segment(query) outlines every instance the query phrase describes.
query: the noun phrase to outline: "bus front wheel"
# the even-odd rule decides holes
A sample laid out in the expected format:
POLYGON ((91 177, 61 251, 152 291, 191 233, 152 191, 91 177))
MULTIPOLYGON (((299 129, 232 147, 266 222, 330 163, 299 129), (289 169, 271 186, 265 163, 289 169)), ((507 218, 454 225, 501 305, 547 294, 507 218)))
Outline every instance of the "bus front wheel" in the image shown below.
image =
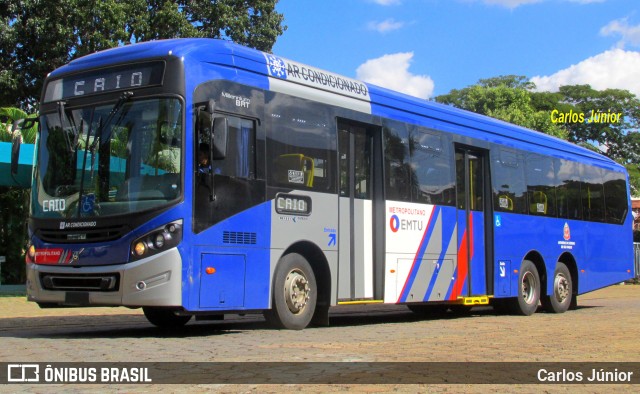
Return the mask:
POLYGON ((317 283, 312 269, 309 263, 301 254, 291 253, 282 257, 277 265, 274 277, 272 304, 271 309, 264 312, 265 319, 273 325, 279 328, 298 330, 305 328, 310 323, 315 310, 317 299, 317 283))
POLYGON ((541 302, 546 311, 553 313, 562 313, 568 310, 572 304, 573 292, 573 286, 570 272, 567 266, 563 262, 558 262, 554 273, 553 284, 553 293, 549 296, 541 296, 541 302))
POLYGON ((153 307, 143 307, 144 314, 148 321, 154 325, 161 328, 176 328, 184 326, 192 317, 189 315, 178 315, 175 310, 167 308, 153 307))
POLYGON ((540 280, 538 272, 533 262, 525 259, 522 263, 519 274, 518 285, 518 295, 516 298, 511 300, 511 311, 515 314, 529 316, 536 312, 538 304, 540 300, 540 280))

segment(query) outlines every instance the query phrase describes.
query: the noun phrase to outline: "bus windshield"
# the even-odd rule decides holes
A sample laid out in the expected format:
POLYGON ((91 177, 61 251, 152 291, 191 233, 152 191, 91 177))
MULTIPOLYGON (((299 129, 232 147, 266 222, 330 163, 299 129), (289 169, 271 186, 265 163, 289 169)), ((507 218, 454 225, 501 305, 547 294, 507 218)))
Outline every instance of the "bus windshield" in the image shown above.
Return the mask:
POLYGON ((130 100, 124 96, 118 102, 92 106, 65 108, 64 103, 59 103, 57 112, 42 115, 40 139, 32 195, 32 216, 39 218, 81 218, 128 214, 167 205, 177 200, 181 195, 182 127, 182 103, 176 98, 161 98, 130 100))

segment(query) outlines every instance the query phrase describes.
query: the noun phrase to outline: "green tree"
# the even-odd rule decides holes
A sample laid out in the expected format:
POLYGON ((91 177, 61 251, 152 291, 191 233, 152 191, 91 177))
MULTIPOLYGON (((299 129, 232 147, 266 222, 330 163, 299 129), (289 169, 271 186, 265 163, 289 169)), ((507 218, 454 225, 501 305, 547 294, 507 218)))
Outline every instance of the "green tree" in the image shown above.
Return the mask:
POLYGON ((181 37, 203 37, 227 39, 265 51, 270 51, 276 40, 286 29, 283 15, 275 11, 276 0, 105 0, 96 2, 87 0, 8 0, 0 3, 0 93, 0 106, 17 106, 24 109, 36 107, 44 79, 49 72, 76 58, 96 51, 130 43, 157 39, 181 37))
POLYGON ((552 123, 548 112, 536 107, 531 90, 534 86, 527 78, 522 76, 509 75, 486 79, 481 79, 477 84, 458 90, 453 90, 448 94, 437 96, 435 101, 489 116, 522 126, 540 131, 561 138, 567 139, 567 132, 562 126, 552 123))
MULTIPOLYGON (((37 114, 28 114, 24 111, 18 108, 5 107, 0 109, 0 142, 11 142, 13 137, 14 130, 14 121, 21 120, 25 120, 29 119, 33 120, 37 119, 37 114)), ((22 137, 22 142, 32 144, 35 142, 37 130, 37 123, 34 122, 28 125, 20 124, 19 123, 18 128, 15 132, 21 133, 22 137)))

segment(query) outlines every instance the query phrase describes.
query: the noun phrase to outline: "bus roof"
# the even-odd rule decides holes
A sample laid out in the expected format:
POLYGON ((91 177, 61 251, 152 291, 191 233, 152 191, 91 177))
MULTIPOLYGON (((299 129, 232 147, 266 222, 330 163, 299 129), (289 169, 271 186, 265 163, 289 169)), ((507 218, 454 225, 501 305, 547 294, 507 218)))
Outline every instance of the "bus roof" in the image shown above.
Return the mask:
MULTIPOLYGON (((515 147, 528 146, 554 150, 559 157, 564 154, 575 155, 594 160, 602 165, 617 166, 614 161, 600 154, 552 136, 482 115, 400 93, 285 59, 223 40, 199 38, 185 38, 153 41, 123 46, 91 54, 77 59, 51 73, 50 78, 91 68, 105 67, 110 65, 140 61, 144 59, 174 56, 182 59, 186 66, 203 63, 229 67, 265 77, 271 82, 283 82, 287 85, 296 84, 290 91, 299 93, 316 91, 339 102, 355 103, 354 108, 370 108, 369 112, 379 116, 393 118, 405 112, 411 119, 428 118, 464 127, 468 134, 472 130, 481 131, 485 135, 466 134, 473 137, 502 142, 515 147)), ((242 77, 239 73, 236 81, 242 83, 242 77)), ((255 77, 247 80, 255 82, 255 77)), ((273 86, 266 82, 264 86, 273 86)))

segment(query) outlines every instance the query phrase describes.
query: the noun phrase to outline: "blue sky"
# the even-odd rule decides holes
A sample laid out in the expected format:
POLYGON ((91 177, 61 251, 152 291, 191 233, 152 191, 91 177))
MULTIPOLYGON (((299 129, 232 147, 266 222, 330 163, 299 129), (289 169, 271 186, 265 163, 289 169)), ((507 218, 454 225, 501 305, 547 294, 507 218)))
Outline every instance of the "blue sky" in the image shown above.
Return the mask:
POLYGON ((529 76, 542 90, 554 91, 559 85, 589 83, 595 88, 625 88, 640 96, 640 2, 636 0, 327 0, 323 1, 301 0, 280 0, 276 9, 284 15, 288 29, 277 41, 272 51, 277 55, 350 77, 356 78, 425 98, 447 93, 452 89, 459 89, 475 83, 481 78, 512 74, 529 76))

